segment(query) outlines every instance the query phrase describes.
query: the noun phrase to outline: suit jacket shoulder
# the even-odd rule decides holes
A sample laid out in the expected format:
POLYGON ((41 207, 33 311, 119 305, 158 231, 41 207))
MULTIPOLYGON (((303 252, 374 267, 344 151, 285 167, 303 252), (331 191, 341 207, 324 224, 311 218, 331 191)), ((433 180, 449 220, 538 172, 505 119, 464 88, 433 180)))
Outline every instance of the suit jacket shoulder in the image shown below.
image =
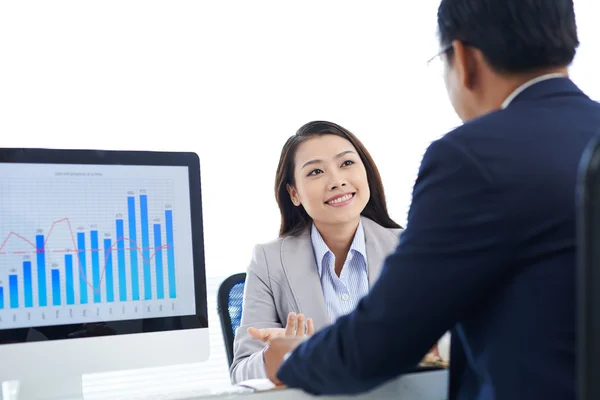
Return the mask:
MULTIPOLYGON (((394 250, 398 243, 399 237, 403 231, 403 229, 393 228, 386 228, 366 217, 361 217, 365 234, 365 239, 367 246, 367 251, 369 259, 369 264, 372 264, 371 259, 372 254, 369 253, 369 244, 373 245, 371 252, 380 254, 380 255, 385 256, 394 250)), ((377 259, 381 258, 376 255, 377 259)))

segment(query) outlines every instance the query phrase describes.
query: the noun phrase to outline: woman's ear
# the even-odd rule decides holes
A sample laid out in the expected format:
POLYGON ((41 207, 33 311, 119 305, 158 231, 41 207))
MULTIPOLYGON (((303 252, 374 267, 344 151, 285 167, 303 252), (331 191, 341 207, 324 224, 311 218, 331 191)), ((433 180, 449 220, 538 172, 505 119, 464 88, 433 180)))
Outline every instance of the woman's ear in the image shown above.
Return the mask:
POLYGON ((295 206, 299 206, 301 204, 300 202, 296 188, 288 184, 286 184, 286 191, 287 189, 289 195, 292 202, 295 206))

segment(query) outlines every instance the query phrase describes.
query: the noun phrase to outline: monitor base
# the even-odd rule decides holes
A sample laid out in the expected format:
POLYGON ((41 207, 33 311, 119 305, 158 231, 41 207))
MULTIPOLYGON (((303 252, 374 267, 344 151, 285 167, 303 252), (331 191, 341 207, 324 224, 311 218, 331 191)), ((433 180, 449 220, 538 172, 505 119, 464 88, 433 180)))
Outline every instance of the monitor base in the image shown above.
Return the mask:
POLYGON ((73 377, 62 376, 60 377, 53 374, 46 377, 38 377, 35 381, 31 380, 21 381, 17 380, 7 381, 3 381, 1 385, 2 389, 2 400, 18 400, 22 399, 41 400, 79 400, 84 399, 82 388, 82 378, 77 379, 73 377))

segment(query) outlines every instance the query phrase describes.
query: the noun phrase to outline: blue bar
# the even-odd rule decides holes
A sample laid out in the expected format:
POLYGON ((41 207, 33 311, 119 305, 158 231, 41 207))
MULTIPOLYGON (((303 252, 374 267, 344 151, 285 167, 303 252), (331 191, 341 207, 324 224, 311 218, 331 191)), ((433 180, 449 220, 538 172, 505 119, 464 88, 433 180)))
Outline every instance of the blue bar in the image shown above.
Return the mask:
POLYGON ((125 246, 124 227, 124 223, 123 219, 117 219, 116 222, 117 237, 118 259, 118 267, 119 289, 119 297, 120 301, 127 301, 126 273, 125 258, 125 246))
POLYGON ((3 309, 4 307, 4 296, 3 287, 0 286, 0 309, 3 309))
POLYGON ((33 303, 32 280, 32 270, 30 261, 24 261, 23 264, 24 288, 24 297, 25 307, 33 307, 33 303))
POLYGON ((39 306, 47 306, 46 287, 46 281, 45 260, 44 237, 43 235, 36 235, 36 248, 37 268, 38 290, 38 298, 39 306))
POLYGON ((79 272, 80 278, 79 282, 80 288, 80 304, 88 304, 87 277, 86 263, 85 242, 85 236, 83 232, 77 232, 78 254, 80 273, 79 272))
POLYGON ((13 308, 18 308, 19 306, 18 285, 17 279, 17 275, 9 275, 9 281, 10 303, 10 307, 13 308))
POLYGON ((144 281, 144 296, 145 300, 150 300, 152 297, 151 274, 150 259, 149 238, 148 215, 147 195, 140 195, 141 220, 142 238, 143 269, 144 281))
POLYGON ((51 269, 52 287, 52 293, 53 305, 56 306, 60 306, 61 304, 60 287, 60 279, 59 270, 55 269, 51 269))
POLYGON ((157 296, 158 299, 164 299, 164 284, 162 256, 161 232, 161 228, 160 224, 154 224, 154 236, 155 256, 156 274, 157 296))
POLYGON ((66 299, 67 305, 74 305, 74 298, 73 271, 73 256, 70 254, 66 254, 65 257, 66 282, 66 299))
POLYGON ((94 303, 101 303, 101 284, 100 277, 101 279, 100 270, 99 258, 98 233, 97 229, 90 231, 91 239, 91 251, 92 265, 93 287, 93 299, 94 303))
POLYGON ((174 254, 173 231, 172 210, 166 210, 165 212, 167 252, 168 269, 169 289, 169 296, 171 299, 176 298, 176 282, 175 267, 174 254))
POLYGON ((111 239, 104 239, 104 246, 105 268, 106 296, 106 302, 114 302, 114 280, 113 275, 112 256, 111 239))
POLYGON ((129 231, 129 235, 130 243, 129 241, 131 264, 131 274, 132 296, 132 300, 140 300, 138 278, 139 274, 138 269, 137 248, 139 247, 137 241, 137 234, 135 206, 135 198, 131 196, 128 199, 128 209, 129 231))

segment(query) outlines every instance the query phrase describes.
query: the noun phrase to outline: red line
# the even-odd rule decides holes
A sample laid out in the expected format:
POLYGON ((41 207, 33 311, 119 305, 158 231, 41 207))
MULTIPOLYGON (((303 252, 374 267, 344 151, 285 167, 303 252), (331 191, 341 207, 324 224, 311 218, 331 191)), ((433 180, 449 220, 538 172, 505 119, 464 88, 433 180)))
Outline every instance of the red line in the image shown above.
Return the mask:
MULTIPOLYGON (((130 247, 129 250, 137 250, 141 257, 143 263, 150 263, 159 250, 168 248, 168 245, 163 245, 155 249, 148 260, 145 259, 142 250, 134 240, 121 237, 116 240, 108 250, 114 251, 117 244, 122 241, 129 241, 136 247, 130 247)), ((44 242, 44 249, 56 224, 63 222, 67 223, 70 235, 73 243, 73 247, 77 248, 75 239, 69 218, 63 218, 52 223, 44 242)), ((0 246, 0 254, 6 254, 6 252, 3 253, 2 250, 10 238, 14 236, 25 242, 34 248, 36 254, 45 252, 38 249, 36 245, 26 238, 19 234, 14 232, 10 232, 0 246)), ((84 277, 84 280, 88 286, 92 288, 96 293, 100 293, 101 289, 95 287, 87 279, 87 274, 84 273, 80 255, 79 255, 81 251, 76 250, 80 274, 84 277)), ((107 260, 109 252, 108 253, 105 248, 104 266, 102 267, 100 279, 100 285, 102 284, 105 273, 107 260)), ((26 254, 26 252, 16 252, 13 254, 26 254)))
MULTIPOLYGON (((43 253, 75 253, 90 252, 90 253, 103 251, 99 249, 88 249, 84 250, 72 249, 67 249, 65 250, 54 250, 48 251, 44 250, 43 253)), ((16 251, 12 252, 0 252, 0 255, 18 255, 37 254, 37 251, 16 251)), ((144 250, 154 250, 154 247, 143 248, 137 247, 129 247, 122 250, 126 251, 137 250, 143 251, 144 250)), ((164 246, 159 247, 164 249, 164 246)))

